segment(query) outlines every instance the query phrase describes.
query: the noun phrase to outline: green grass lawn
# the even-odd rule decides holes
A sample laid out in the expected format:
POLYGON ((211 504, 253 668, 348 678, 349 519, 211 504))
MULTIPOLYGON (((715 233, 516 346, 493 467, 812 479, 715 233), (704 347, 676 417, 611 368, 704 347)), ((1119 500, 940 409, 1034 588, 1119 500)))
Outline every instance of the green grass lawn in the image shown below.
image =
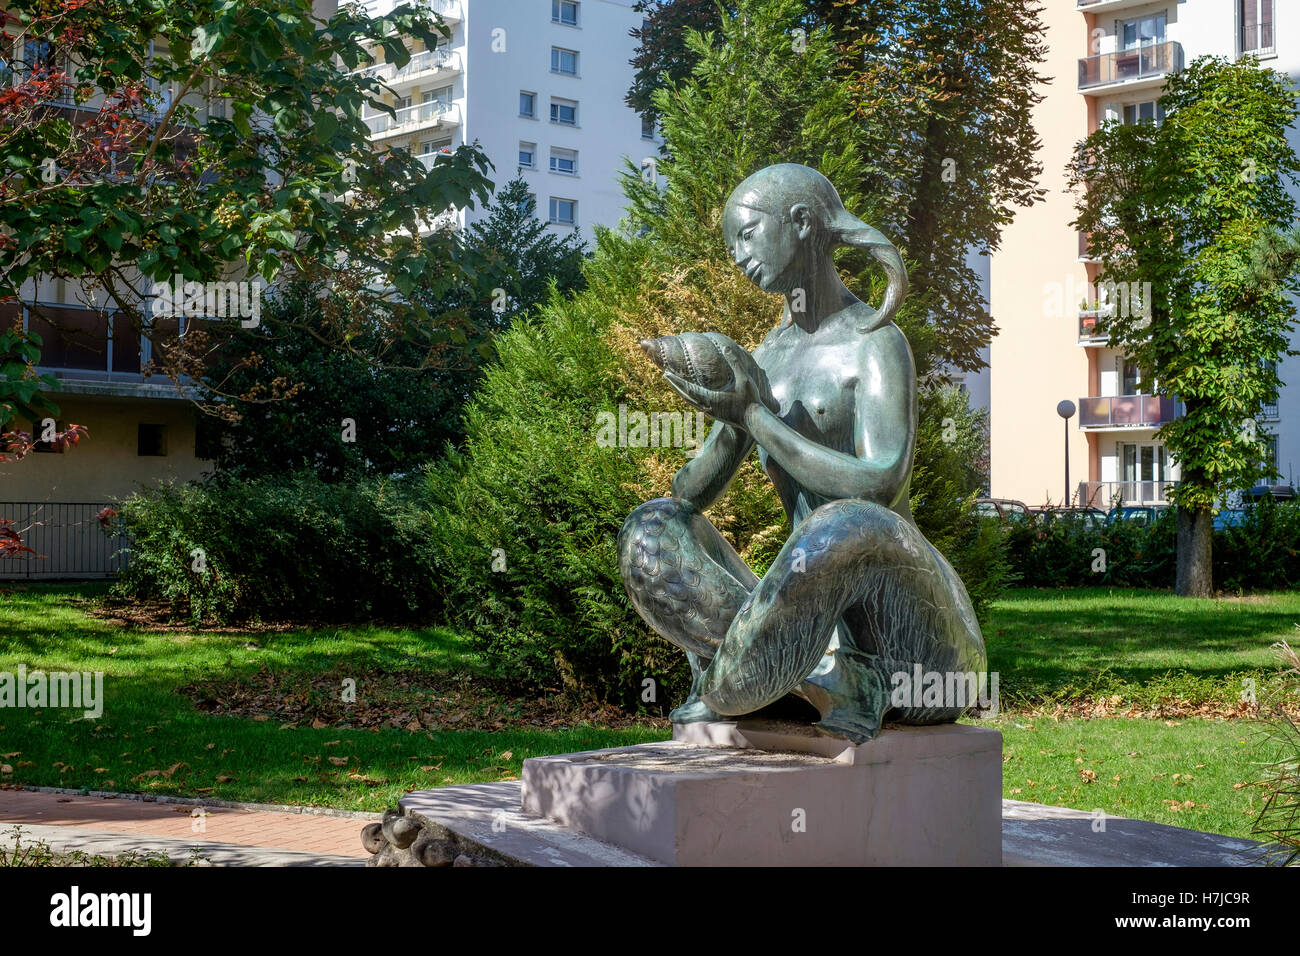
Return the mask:
MULTIPOLYGON (((483 669, 466 642, 452 631, 361 627, 276 632, 154 631, 124 626, 86 613, 100 587, 54 585, 6 588, 0 594, 0 670, 104 671, 105 715, 92 722, 71 711, 0 710, 0 765, 10 765, 0 784, 47 785, 375 810, 391 806, 407 789, 517 778, 524 757, 665 739, 669 731, 653 724, 532 726, 510 719, 508 702, 471 730, 421 726, 351 727, 347 709, 332 701, 302 704, 338 678, 358 674, 357 707, 365 708, 373 674, 401 675, 409 685, 379 703, 404 713, 438 709, 448 673, 459 672, 473 690, 483 669), (208 713, 177 689, 192 684, 216 687, 211 696, 222 704, 232 681, 254 681, 282 674, 299 713, 321 713, 325 719, 279 719, 274 693, 260 690, 264 719, 208 713)), ((1072 591, 1017 590, 998 603, 987 631, 991 670, 999 672, 1003 713, 989 722, 1004 734, 1004 796, 1248 837, 1260 801, 1259 764, 1267 755, 1255 720, 1196 716, 1237 705, 1245 679, 1255 679, 1262 695, 1276 669, 1271 643, 1292 639, 1300 616, 1300 594, 1273 594, 1242 599, 1191 601, 1156 592, 1088 589, 1072 591), (1099 699, 1186 711, 1182 717, 1079 719, 1068 705, 1099 699)))
MULTIPOLYGON (((14 771, 0 776, 1 783, 206 796, 229 800, 380 810, 393 805, 408 790, 446 784, 493 781, 517 777, 524 757, 632 744, 666 738, 668 732, 650 726, 614 729, 587 726, 489 731, 317 728, 204 713, 175 689, 186 684, 273 669, 311 673, 332 670, 342 675, 376 670, 433 675, 454 667, 474 670, 479 664, 461 639, 447 630, 404 630, 370 627, 261 633, 159 632, 128 628, 90 616, 76 599, 95 595, 93 587, 37 586, 0 595, 0 670, 104 671, 104 714, 99 720, 85 720, 79 711, 0 709, 0 762, 14 771)), ((367 684, 361 679, 357 686, 358 705, 366 705, 367 684)))

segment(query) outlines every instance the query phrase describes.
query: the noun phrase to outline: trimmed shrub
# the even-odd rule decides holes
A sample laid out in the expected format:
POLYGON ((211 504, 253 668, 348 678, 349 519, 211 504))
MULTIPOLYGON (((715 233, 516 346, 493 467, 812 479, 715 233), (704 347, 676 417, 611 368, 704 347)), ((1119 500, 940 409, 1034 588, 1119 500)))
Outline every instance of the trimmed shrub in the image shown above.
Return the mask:
POLYGON ((207 620, 223 623, 259 619, 346 623, 371 618, 399 621, 427 619, 438 609, 438 596, 431 573, 429 522, 422 508, 422 483, 367 479, 351 484, 328 484, 306 472, 285 478, 247 480, 219 479, 200 484, 168 485, 137 492, 119 506, 120 518, 132 539, 131 562, 113 589, 116 596, 162 601, 197 623, 207 620))
MULTIPOLYGON (((1017 583, 1024 586, 1057 587, 1104 585, 1168 589, 1174 586, 1177 559, 1176 536, 1177 518, 1175 508, 1161 510, 1148 526, 1132 521, 1115 521, 1100 530, 1050 510, 1031 521, 1015 523, 1001 528, 1017 583)), ((1277 503, 1267 499, 1246 508, 1242 524, 1214 530, 1212 558, 1215 588, 1240 592, 1300 586, 1300 502, 1277 503)))

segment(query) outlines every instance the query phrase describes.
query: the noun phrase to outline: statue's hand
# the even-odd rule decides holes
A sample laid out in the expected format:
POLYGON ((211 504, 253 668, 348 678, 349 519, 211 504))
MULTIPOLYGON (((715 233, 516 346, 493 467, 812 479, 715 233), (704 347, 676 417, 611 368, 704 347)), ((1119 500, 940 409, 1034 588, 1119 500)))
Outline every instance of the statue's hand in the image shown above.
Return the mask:
POLYGON ((755 405, 762 404, 774 412, 778 411, 779 405, 772 393, 766 375, 749 354, 736 346, 726 346, 723 355, 731 371, 731 383, 726 389, 710 389, 694 383, 670 371, 665 372, 665 378, 687 402, 716 420, 744 429, 746 414, 755 405))

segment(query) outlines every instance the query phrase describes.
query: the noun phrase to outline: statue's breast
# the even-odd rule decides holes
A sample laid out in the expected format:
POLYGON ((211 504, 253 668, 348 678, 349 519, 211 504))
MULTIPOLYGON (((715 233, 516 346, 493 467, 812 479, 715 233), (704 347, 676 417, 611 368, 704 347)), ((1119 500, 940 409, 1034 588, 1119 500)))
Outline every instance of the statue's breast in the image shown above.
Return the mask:
POLYGON ((792 354, 777 356, 771 367, 765 366, 773 393, 779 404, 781 419, 800 433, 826 447, 851 453, 854 449, 857 371, 844 363, 845 349, 841 347, 810 346, 792 354))

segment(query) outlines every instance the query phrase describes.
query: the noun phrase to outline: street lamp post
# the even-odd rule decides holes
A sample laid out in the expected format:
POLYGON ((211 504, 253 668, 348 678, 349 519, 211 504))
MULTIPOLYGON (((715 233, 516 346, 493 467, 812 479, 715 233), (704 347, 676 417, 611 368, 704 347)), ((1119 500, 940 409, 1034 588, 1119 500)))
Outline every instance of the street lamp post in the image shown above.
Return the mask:
POLYGON ((1064 456, 1065 482, 1063 503, 1062 507, 1069 507, 1071 496, 1069 490, 1070 486, 1069 471, 1069 431, 1068 424, 1069 420, 1074 414, 1076 410, 1075 404, 1069 400, 1062 400, 1057 407, 1057 413, 1063 418, 1064 434, 1064 456))

